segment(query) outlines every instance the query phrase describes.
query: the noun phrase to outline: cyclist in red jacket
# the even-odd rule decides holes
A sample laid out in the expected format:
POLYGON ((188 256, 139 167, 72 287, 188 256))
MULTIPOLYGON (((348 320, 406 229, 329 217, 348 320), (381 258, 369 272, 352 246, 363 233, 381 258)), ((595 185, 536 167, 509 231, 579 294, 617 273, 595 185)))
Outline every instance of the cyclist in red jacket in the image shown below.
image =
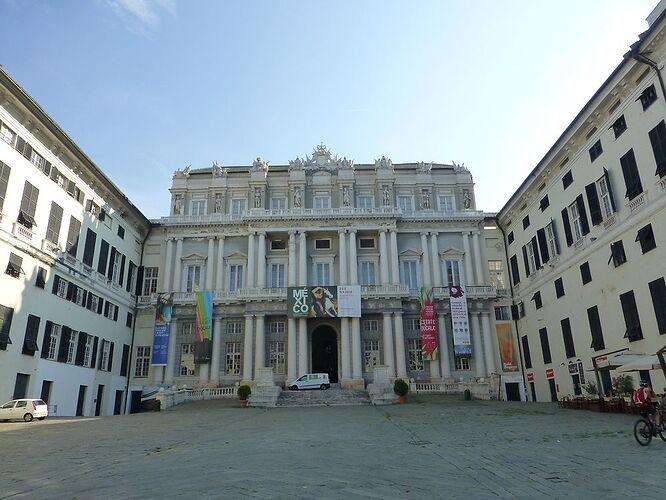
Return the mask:
POLYGON ((650 421, 656 426, 655 429, 660 425, 661 416, 657 409, 659 404, 656 399, 656 395, 652 390, 648 382, 646 381, 641 381, 639 388, 635 390, 632 397, 634 405, 640 408, 642 413, 644 412, 649 415, 650 421))

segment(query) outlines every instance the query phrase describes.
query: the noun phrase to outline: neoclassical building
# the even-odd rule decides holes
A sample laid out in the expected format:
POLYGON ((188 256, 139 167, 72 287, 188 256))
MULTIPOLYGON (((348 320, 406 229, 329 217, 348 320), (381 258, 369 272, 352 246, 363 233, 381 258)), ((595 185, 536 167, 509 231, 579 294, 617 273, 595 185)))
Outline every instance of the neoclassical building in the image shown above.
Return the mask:
MULTIPOLYGON (((270 165, 258 157, 251 166, 187 168, 175 172, 171 189, 171 213, 161 219, 145 242, 143 261, 143 289, 138 300, 132 391, 156 383, 183 385, 230 385, 242 382, 253 383, 258 368, 272 367, 278 384, 309 372, 328 372, 332 382, 345 387, 363 387, 371 380, 374 365, 388 365, 391 376, 426 382, 459 379, 485 379, 491 374, 501 374, 496 328, 499 323, 511 328, 504 274, 504 244, 492 218, 476 208, 472 177, 464 166, 429 163, 394 164, 385 156, 368 165, 335 156, 322 144, 309 156, 290 161, 288 165, 270 165), (293 318, 287 312, 287 291, 291 286, 361 285, 361 317, 293 318), (454 356, 448 286, 464 284, 468 303, 472 358, 454 356), (195 364, 195 291, 213 291, 213 337, 210 363, 195 364), (419 287, 434 287, 440 352, 438 360, 424 361, 421 352, 419 287), (168 293, 173 305, 166 367, 150 365, 157 293, 168 293)), ((507 373, 511 393, 519 394, 520 382, 507 373)))

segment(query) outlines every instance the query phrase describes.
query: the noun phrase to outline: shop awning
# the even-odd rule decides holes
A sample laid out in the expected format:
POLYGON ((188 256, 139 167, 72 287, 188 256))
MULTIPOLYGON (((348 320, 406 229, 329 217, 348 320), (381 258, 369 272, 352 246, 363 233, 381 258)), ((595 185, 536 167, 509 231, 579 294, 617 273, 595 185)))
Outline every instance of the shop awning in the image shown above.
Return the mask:
POLYGON ((648 355, 642 356, 637 359, 624 364, 617 369, 618 372, 629 372, 658 369, 662 369, 658 358, 656 354, 652 355, 648 355))
POLYGON ((596 356, 596 367, 600 370, 614 370, 629 363, 640 360, 640 359, 645 357, 645 354, 638 354, 627 351, 622 351, 622 352, 606 355, 596 356))

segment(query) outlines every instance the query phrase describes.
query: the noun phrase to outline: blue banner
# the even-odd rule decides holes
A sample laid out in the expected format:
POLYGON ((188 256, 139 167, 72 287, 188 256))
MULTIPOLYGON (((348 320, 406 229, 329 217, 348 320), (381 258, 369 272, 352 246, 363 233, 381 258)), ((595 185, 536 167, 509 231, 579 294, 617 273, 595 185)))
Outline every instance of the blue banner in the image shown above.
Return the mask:
POLYGON ((160 325, 156 324, 154 328, 154 332, 151 361, 151 365, 156 366, 167 366, 168 347, 170 332, 170 324, 162 324, 160 325))

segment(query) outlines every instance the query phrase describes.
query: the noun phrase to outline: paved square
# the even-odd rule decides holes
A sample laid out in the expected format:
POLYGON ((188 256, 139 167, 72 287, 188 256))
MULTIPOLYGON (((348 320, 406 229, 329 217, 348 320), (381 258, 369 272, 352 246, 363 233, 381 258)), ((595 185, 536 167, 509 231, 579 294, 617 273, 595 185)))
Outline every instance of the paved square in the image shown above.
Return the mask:
POLYGON ((548 403, 463 402, 458 398, 438 396, 412 396, 408 405, 383 407, 364 406, 261 409, 238 409, 236 400, 189 403, 164 412, 101 418, 55 418, 33 423, 0 423, 0 449, 4 458, 0 478, 0 498, 222 497, 227 498, 523 498, 557 497, 663 498, 666 444, 657 437, 649 447, 639 447, 632 435, 634 416, 559 409, 548 403))

